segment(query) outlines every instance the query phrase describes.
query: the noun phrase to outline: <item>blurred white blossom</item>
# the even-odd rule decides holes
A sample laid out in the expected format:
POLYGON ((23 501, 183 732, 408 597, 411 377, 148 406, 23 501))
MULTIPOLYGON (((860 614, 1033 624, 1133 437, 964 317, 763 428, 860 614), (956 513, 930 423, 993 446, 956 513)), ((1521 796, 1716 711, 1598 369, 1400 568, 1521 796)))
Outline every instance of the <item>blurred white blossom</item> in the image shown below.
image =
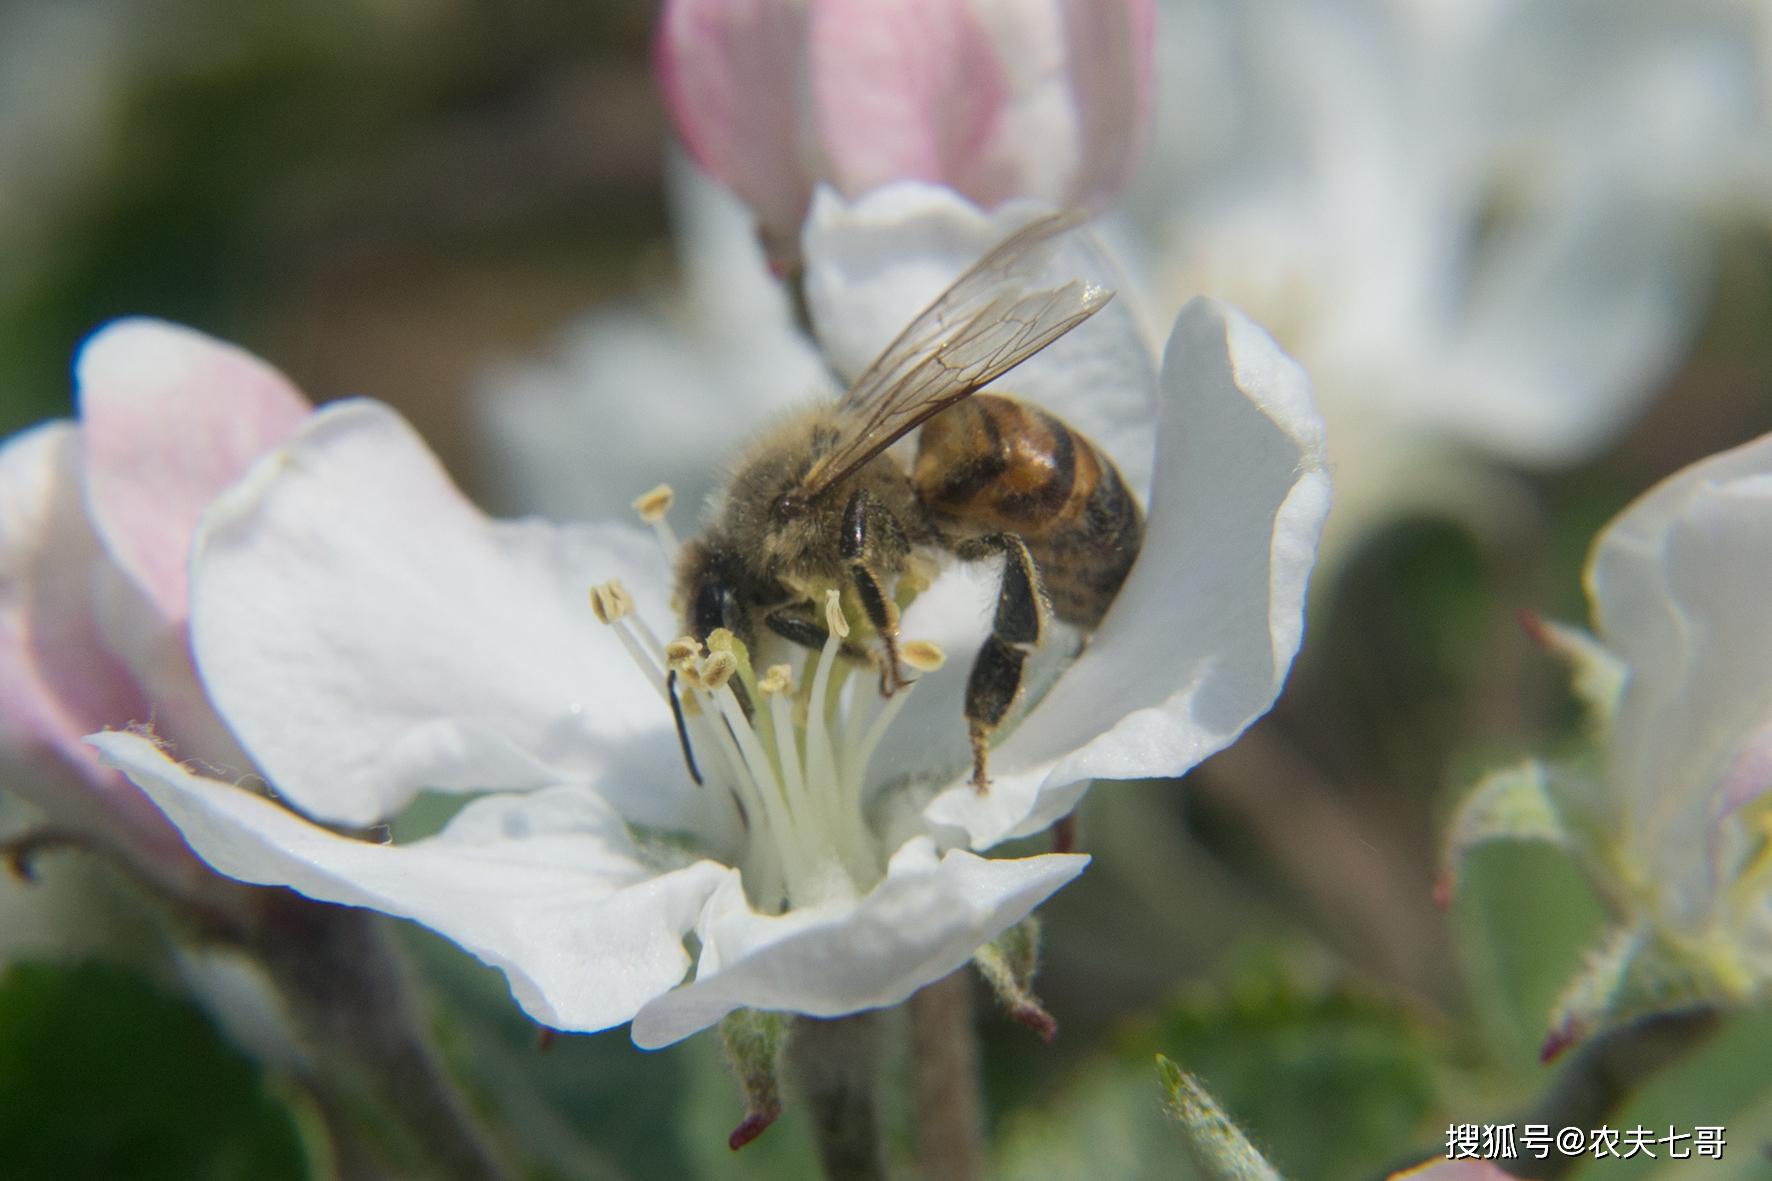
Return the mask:
POLYGON ((1575 689, 1590 707, 1598 750, 1593 762, 1533 762, 1492 776, 1476 789, 1456 817, 1449 846, 1449 875, 1474 845, 1497 837, 1549 841, 1573 853, 1612 912, 1614 927, 1566 994, 1552 1023, 1551 1050, 1617 1020, 1696 1003, 1735 1005, 1764 998, 1772 988, 1772 634, 1766 619, 1767 588, 1772 585, 1772 435, 1690 466, 1641 497, 1599 535, 1585 571, 1595 633, 1544 624, 1541 636, 1572 665, 1575 689))
POLYGON ((1478 459, 1560 465, 1592 454, 1625 430, 1681 357, 1704 306, 1713 215, 1724 191, 1743 192, 1748 149, 1765 152, 1764 74, 1744 36, 1748 6, 1413 0, 1253 0, 1167 0, 1159 27, 1159 96, 1151 159, 1128 203, 1138 248, 1126 250, 1158 292, 1214 294, 1250 311, 1310 370, 1327 418, 1340 507, 1331 529, 1349 537, 1380 513, 1412 505, 1501 520, 1521 505, 1478 459))

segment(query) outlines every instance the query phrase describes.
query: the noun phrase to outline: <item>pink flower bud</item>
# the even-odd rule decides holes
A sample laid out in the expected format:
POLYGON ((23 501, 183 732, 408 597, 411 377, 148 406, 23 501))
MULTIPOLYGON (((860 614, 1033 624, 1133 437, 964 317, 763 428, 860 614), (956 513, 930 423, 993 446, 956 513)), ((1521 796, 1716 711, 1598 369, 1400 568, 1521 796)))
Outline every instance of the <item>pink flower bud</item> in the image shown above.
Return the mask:
POLYGON ((849 198, 896 179, 942 183, 987 208, 1020 196, 1062 205, 1102 206, 1121 189, 1133 169, 1149 103, 1154 15, 1152 0, 691 0, 666 0, 655 47, 659 80, 675 124, 696 161, 751 205, 773 262, 790 267, 798 257, 798 231, 815 185, 829 182, 849 198))

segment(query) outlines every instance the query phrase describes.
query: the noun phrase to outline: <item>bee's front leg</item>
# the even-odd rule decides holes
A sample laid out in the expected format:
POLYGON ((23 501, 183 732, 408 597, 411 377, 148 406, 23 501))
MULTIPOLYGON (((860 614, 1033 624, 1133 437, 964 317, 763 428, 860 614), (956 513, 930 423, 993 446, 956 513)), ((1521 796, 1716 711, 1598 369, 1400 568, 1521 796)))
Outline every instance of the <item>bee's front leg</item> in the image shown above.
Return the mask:
POLYGON ((964 705, 973 759, 972 785, 982 794, 989 788, 987 769, 990 738, 1020 694, 1027 654, 1041 643, 1048 611, 1037 565, 1020 537, 1005 533, 970 541, 955 549, 963 560, 978 560, 995 551, 1004 554, 1004 569, 990 634, 980 649, 968 676, 964 705))
POLYGON ((908 683, 900 671, 897 637, 898 613, 873 565, 883 559, 895 566, 901 564, 909 548, 904 528, 892 511, 866 490, 860 488, 849 498, 843 517, 840 552, 868 621, 881 639, 884 651, 880 690, 883 696, 890 696, 908 683))

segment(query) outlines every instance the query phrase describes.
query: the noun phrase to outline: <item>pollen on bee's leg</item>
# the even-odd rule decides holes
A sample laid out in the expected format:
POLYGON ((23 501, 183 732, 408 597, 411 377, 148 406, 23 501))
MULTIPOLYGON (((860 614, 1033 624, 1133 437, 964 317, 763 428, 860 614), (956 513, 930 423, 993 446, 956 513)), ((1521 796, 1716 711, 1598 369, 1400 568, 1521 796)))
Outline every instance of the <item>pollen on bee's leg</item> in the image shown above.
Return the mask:
POLYGON ((674 490, 667 484, 661 483, 634 500, 632 506, 642 521, 652 527, 668 561, 674 561, 679 548, 679 542, 667 519, 669 510, 674 502, 674 490))

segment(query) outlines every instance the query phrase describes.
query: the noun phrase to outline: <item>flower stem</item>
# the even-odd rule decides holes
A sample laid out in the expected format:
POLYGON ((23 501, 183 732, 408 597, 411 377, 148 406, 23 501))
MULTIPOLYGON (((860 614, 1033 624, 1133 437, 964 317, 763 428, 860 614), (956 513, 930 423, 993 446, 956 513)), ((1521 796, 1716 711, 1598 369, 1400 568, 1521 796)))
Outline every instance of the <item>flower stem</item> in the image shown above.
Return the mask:
POLYGON ((917 992, 909 1002, 914 1073, 918 1164, 926 1181, 972 1181, 983 1173, 982 1115, 979 1091, 978 1058, 971 978, 964 968, 917 992))
POLYGON ((310 1054, 312 1078, 306 1080, 320 1095, 335 1136, 349 1123, 364 1142, 397 1160, 407 1175, 446 1181, 488 1181, 511 1175, 480 1131, 476 1118, 446 1072, 428 1034, 403 962, 382 918, 364 911, 315 903, 287 891, 261 891, 259 920, 243 941, 275 983, 310 1054))
POLYGON ((806 1111, 810 1114, 820 1160, 827 1181, 885 1181, 887 1175, 884 1162, 878 1094, 882 1034, 878 1013, 866 1012, 834 1019, 798 1018, 786 1048, 790 1069, 806 1111))
MULTIPOLYGON (((1599 1034, 1576 1052, 1549 1088, 1517 1122, 1544 1123, 1554 1129, 1570 1126, 1589 1128, 1602 1126, 1648 1079, 1694 1052, 1714 1035, 1723 1023, 1717 1012, 1707 1007, 1648 1016, 1599 1034)), ((1580 1157, 1553 1158, 1542 1162, 1533 1161, 1533 1177, 1541 1181, 1555 1181, 1580 1163, 1580 1157)))

